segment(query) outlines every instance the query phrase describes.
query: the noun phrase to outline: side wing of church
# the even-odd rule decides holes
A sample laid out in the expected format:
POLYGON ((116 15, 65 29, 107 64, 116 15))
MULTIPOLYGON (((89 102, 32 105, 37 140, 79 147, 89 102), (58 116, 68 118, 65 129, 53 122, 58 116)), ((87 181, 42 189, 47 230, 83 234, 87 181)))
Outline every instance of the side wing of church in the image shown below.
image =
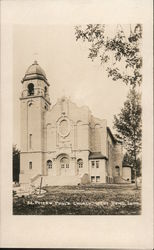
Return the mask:
POLYGON ((37 182, 41 176, 45 184, 50 185, 74 185, 94 182, 101 183, 114 183, 121 179, 123 174, 122 167, 123 154, 122 153, 122 143, 116 140, 111 131, 107 126, 106 120, 99 119, 93 116, 87 106, 79 107, 68 98, 64 97, 58 99, 57 103, 51 107, 49 92, 49 84, 44 72, 36 61, 28 68, 22 82, 23 87, 20 99, 21 105, 21 128, 20 183, 30 183, 37 182))

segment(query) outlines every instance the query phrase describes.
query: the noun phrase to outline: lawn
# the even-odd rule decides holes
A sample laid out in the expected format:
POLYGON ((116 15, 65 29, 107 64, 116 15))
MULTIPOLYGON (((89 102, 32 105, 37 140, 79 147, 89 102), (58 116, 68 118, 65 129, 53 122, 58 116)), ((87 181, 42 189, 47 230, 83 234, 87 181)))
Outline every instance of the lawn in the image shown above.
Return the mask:
POLYGON ((13 201, 13 214, 16 215, 137 215, 141 214, 141 188, 135 189, 134 184, 126 185, 109 184, 107 185, 96 185, 74 186, 65 186, 61 187, 56 186, 52 187, 46 187, 42 188, 47 192, 39 195, 37 194, 33 194, 26 196, 18 197, 14 196, 13 201))

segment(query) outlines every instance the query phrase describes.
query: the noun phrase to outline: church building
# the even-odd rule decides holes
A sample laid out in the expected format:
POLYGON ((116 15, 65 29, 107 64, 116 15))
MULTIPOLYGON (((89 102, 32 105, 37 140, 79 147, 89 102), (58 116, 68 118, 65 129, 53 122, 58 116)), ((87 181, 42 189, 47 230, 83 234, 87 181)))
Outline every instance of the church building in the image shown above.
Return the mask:
POLYGON ((21 143, 20 166, 20 183, 39 183, 42 178, 44 185, 75 185, 87 183, 114 183, 121 178, 123 174, 122 163, 123 158, 122 147, 122 143, 115 138, 107 124, 107 120, 94 117, 87 106, 79 107, 68 98, 64 96, 58 99, 54 105, 51 105, 49 93, 50 85, 44 71, 36 61, 27 70, 22 81, 22 89, 20 98, 21 110, 21 143))

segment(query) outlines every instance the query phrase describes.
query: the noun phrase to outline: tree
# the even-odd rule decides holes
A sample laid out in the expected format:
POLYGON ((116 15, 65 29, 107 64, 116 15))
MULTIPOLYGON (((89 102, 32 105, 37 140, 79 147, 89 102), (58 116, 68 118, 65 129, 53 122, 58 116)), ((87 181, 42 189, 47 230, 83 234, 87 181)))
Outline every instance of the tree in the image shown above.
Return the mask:
MULTIPOLYGON (((85 28, 78 26, 75 27, 75 34, 77 42, 80 38, 84 42, 88 42, 89 46, 89 53, 88 57, 93 61, 95 58, 99 59, 101 64, 106 65, 106 70, 108 73, 108 77, 112 77, 114 81, 118 80, 122 80, 126 84, 130 85, 134 87, 141 84, 142 80, 141 67, 142 69, 142 59, 140 51, 140 47, 142 35, 142 28, 141 24, 135 24, 133 30, 130 25, 130 30, 128 35, 125 35, 124 30, 121 25, 117 25, 116 33, 109 37, 107 30, 107 25, 94 24, 88 24, 85 28)), ((128 24, 127 26, 127 34, 128 32, 128 24)))
POLYGON ((133 168, 135 175, 135 179, 136 181, 137 163, 138 159, 137 161, 138 156, 141 151, 142 141, 142 124, 141 117, 142 113, 141 102, 141 96, 139 92, 138 92, 134 89, 130 89, 129 93, 128 94, 127 99, 124 103, 124 105, 119 114, 114 116, 114 127, 117 131, 117 138, 121 139, 124 143, 124 146, 128 153, 131 157, 132 165, 133 163, 133 168))
POLYGON ((129 93, 120 114, 114 117, 114 126, 118 132, 117 137, 123 140, 125 147, 131 159, 136 180, 137 167, 138 161, 138 156, 141 150, 141 139, 142 135, 141 120, 141 115, 142 111, 141 104, 141 95, 135 89, 141 85, 142 81, 142 76, 141 72, 142 66, 141 45, 142 37, 142 28, 141 24, 136 24, 132 26, 125 25, 124 28, 120 25, 117 25, 115 32, 107 32, 108 26, 106 25, 95 24, 95 25, 89 24, 84 27, 78 26, 75 27, 75 31, 76 41, 81 40, 88 43, 89 53, 88 57, 93 61, 97 59, 101 64, 106 65, 106 69, 109 78, 110 77, 115 81, 120 80, 126 84, 130 87, 129 93), (112 33, 112 35, 108 35, 112 33))
MULTIPOLYGON (((130 166, 133 166, 133 159, 131 155, 126 152, 124 155, 123 162, 123 166, 128 166, 126 165, 130 166)), ((142 163, 140 158, 138 157, 136 161, 136 176, 139 177, 141 176, 141 169, 142 163)), ((135 177, 134 171, 131 171, 131 175, 132 179, 132 181, 135 177)))
POLYGON ((20 166, 20 152, 17 148, 16 145, 13 145, 13 181, 15 182, 19 182, 19 178, 20 166))

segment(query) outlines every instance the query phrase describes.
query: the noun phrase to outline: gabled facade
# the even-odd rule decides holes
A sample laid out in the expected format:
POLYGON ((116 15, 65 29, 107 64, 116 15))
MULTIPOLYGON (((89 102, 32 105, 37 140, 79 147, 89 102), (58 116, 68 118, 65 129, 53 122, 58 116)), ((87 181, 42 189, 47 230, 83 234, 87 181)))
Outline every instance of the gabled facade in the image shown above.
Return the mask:
POLYGON ((75 185, 81 183, 113 183, 117 177, 122 177, 122 143, 117 141, 108 127, 106 120, 94 117, 87 106, 79 107, 68 98, 64 97, 58 99, 56 104, 51 107, 49 92, 49 84, 45 74, 36 61, 28 69, 22 81, 23 87, 20 99, 21 105, 21 160, 20 183, 29 183, 35 181, 38 177, 43 176, 45 183, 49 185, 75 185))

